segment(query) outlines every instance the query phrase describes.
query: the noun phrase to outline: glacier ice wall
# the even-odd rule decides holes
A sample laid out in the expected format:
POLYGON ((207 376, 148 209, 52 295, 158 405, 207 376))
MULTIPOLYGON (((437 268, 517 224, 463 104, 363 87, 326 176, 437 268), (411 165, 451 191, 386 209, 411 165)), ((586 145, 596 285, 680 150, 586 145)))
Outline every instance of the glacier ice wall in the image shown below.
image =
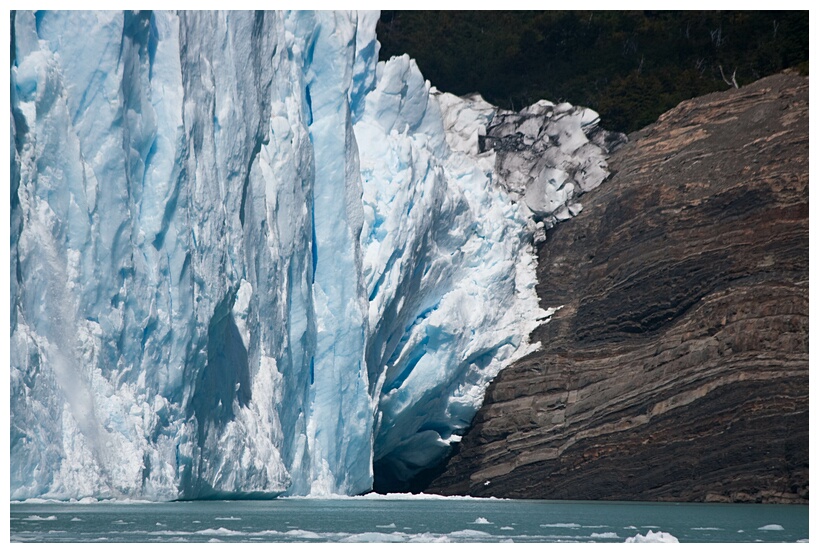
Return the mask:
POLYGON ((11 115, 11 331, 10 497, 155 499, 361 493, 373 488, 374 468, 388 480, 405 481, 443 459, 479 407, 486 385, 506 363, 532 349, 527 335, 545 316, 535 294, 533 235, 577 208, 572 180, 591 167, 605 173, 604 144, 594 145, 594 114, 563 106, 516 115, 501 111, 477 98, 463 99, 434 90, 407 56, 379 63, 375 13, 307 12, 17 12, 12 15, 11 115))

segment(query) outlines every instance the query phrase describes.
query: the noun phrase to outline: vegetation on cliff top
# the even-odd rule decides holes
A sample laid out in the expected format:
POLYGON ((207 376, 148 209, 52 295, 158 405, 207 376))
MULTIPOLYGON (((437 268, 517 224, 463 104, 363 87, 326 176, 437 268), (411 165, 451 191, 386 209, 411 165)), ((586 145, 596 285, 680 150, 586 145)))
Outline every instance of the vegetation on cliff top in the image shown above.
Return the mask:
POLYGON ((808 72, 808 11, 729 11, 721 12, 683 11, 603 12, 581 11, 503 12, 481 11, 383 11, 378 26, 382 60, 405 52, 415 58, 424 76, 440 89, 460 95, 477 91, 493 104, 517 110, 542 98, 589 106, 600 113, 607 129, 630 132, 643 127, 683 100, 733 86, 734 80, 740 86, 792 66, 808 72))

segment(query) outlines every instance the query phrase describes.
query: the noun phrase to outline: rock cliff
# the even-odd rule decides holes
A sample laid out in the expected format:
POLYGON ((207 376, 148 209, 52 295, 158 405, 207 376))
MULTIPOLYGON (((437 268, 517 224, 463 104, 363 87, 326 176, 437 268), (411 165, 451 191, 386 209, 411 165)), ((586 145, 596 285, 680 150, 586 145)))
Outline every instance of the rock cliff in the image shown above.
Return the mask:
POLYGON ((608 159, 615 176, 582 198, 583 213, 551 230, 539 248, 538 291, 542 308, 561 306, 551 321, 532 332, 544 347, 503 370, 490 386, 481 409, 445 471, 426 490, 433 493, 522 498, 698 501, 808 502, 808 78, 782 73, 739 89, 687 100, 638 133, 608 159))

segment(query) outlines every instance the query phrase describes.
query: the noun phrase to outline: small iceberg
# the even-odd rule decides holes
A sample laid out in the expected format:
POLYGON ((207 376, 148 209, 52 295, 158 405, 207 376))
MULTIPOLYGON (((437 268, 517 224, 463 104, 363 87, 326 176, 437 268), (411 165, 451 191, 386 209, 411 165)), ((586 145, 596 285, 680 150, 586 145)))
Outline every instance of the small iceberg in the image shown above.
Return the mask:
POLYGON ((679 543, 679 540, 674 536, 672 534, 660 531, 655 532, 651 530, 649 530, 646 535, 637 534, 633 537, 626 538, 625 543, 679 543))
POLYGON ((758 530, 765 531, 783 531, 784 527, 778 524, 769 524, 758 528, 758 530))

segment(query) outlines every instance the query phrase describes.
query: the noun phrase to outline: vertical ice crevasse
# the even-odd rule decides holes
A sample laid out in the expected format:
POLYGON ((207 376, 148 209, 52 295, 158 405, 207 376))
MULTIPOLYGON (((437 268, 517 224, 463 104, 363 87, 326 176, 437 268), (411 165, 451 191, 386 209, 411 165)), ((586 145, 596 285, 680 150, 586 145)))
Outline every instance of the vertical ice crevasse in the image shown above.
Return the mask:
POLYGON ((315 494, 364 492, 371 486, 371 444, 372 426, 364 350, 367 333, 367 306, 361 279, 361 255, 358 239, 362 224, 361 189, 356 142, 352 131, 351 112, 348 94, 352 81, 356 42, 356 13, 319 12, 300 16, 312 20, 313 31, 306 48, 305 62, 306 72, 305 92, 310 112, 309 132, 314 154, 313 215, 315 261, 312 289, 316 321, 316 339, 311 368, 310 405, 307 420, 307 435, 311 458, 310 472, 300 477, 308 477, 309 488, 302 491, 315 494))

